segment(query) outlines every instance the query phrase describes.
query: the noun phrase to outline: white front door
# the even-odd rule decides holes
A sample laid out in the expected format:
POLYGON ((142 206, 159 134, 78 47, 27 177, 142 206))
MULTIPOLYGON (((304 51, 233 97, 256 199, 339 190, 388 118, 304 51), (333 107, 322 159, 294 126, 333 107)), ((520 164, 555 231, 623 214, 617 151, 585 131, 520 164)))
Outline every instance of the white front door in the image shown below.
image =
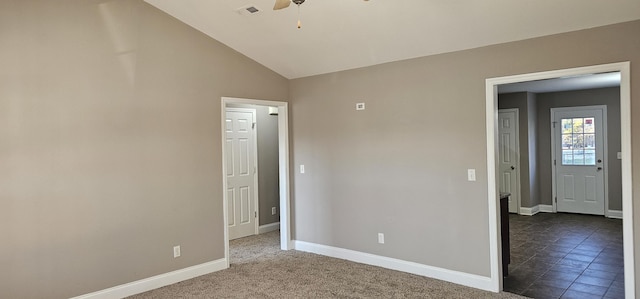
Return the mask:
POLYGON ((256 181, 256 170, 255 166, 256 156, 255 131, 255 109, 226 108, 225 135, 227 183, 227 188, 229 240, 256 234, 257 226, 256 181))
POLYGON ((500 176, 499 185, 500 192, 507 192, 511 194, 508 205, 510 213, 518 213, 519 208, 520 190, 518 162, 519 156, 518 117, 518 109, 500 109, 498 113, 499 154, 499 172, 500 176))
POLYGON ((551 112, 553 121, 552 126, 554 140, 553 144, 555 171, 556 201, 556 208, 558 212, 565 212, 589 214, 604 215, 605 201, 605 191, 604 176, 606 139, 604 135, 606 126, 605 124, 606 106, 590 106, 588 107, 554 108, 551 112))

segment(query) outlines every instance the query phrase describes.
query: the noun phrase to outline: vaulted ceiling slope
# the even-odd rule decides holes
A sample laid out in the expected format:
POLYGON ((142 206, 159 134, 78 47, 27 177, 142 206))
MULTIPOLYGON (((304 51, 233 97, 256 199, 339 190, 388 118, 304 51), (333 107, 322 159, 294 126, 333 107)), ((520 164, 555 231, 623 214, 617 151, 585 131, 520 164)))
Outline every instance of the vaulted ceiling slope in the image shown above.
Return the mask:
POLYGON ((297 78, 424 56, 461 50, 640 19, 640 1, 636 0, 405 0, 308 0, 300 6, 300 18, 303 28, 297 29, 298 10, 295 5, 276 11, 272 10, 275 0, 146 0, 147 2, 289 79, 297 78), (255 13, 248 13, 247 7, 254 7, 259 10, 255 13))

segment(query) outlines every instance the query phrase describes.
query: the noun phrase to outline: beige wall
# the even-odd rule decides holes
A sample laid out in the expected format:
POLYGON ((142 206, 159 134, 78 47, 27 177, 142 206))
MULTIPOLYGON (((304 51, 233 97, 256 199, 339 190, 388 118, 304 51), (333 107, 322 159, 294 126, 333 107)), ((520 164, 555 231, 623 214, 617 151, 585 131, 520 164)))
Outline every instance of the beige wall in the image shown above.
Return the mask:
MULTIPOLYGON (((293 80, 291 86, 293 141, 293 168, 305 163, 306 174, 295 173, 293 195, 295 239, 391 257, 473 274, 490 276, 486 162, 485 102, 485 82, 487 78, 624 61, 631 61, 632 74, 640 74, 640 21, 626 23, 468 50, 293 80), (466 176, 468 167, 477 169, 477 182, 467 182, 466 176), (386 244, 382 245, 376 243, 377 232, 385 233, 386 244), (366 102, 366 111, 355 111, 354 104, 361 101, 366 102)), ((640 94, 640 76, 632 75, 632 119, 640 118, 640 105, 635 105, 640 94)), ((635 163, 640 159, 640 140, 633 139, 635 163)), ((632 131, 640 131, 640 122, 634 121, 632 131)), ((637 179, 633 185, 637 198, 640 185, 637 179)), ((634 167, 633 174, 638 179, 640 171, 634 167)), ((640 208, 636 204, 635 214, 640 216, 640 208)), ((636 225, 636 238, 640 231, 640 225, 636 225)), ((636 252, 640 252, 640 244, 635 244, 636 252)))
POLYGON ((141 1, 120 0, 116 1, 76 0, 54 1, 10 0, 0 2, 0 187, 0 298, 65 298, 95 291, 222 258, 224 254, 223 232, 220 97, 227 96, 286 101, 288 94, 288 80, 141 1), (174 245, 182 245, 182 257, 174 259, 171 252, 174 245))
MULTIPOLYGON (((632 61, 632 74, 640 73, 640 21, 405 61, 289 81, 140 1, 65 0, 61 1, 12 0, 0 2, 0 140, 0 236, 3 245, 0 251, 0 298, 64 298, 98 290, 221 258, 224 250, 221 189, 220 96, 281 100, 291 95, 292 170, 305 163, 308 172, 292 177, 294 239, 378 254, 488 277, 489 271, 484 82, 485 78, 622 61, 632 61), (466 168, 476 168, 478 181, 466 182, 466 168), (183 256, 173 260, 171 246, 181 244, 183 256), (376 244, 376 232, 386 233, 386 245, 376 244), (367 102, 367 110, 356 113, 354 104, 361 101, 367 102)), ((632 76, 632 102, 636 102, 640 93, 640 76, 632 76)), ((640 141, 633 139, 635 160, 640 159, 640 141)), ((640 105, 632 105, 632 119, 640 117, 640 105)), ((633 132, 640 130, 639 122, 633 122, 633 132)))

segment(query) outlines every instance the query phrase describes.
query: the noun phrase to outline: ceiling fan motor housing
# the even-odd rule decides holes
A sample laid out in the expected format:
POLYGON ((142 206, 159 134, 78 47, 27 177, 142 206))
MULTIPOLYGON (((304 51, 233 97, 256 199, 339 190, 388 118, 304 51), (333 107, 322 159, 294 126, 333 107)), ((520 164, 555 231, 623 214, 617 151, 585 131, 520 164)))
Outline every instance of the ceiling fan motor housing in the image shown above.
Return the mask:
POLYGON ((299 5, 305 2, 305 0, 292 0, 293 3, 297 5, 299 5))

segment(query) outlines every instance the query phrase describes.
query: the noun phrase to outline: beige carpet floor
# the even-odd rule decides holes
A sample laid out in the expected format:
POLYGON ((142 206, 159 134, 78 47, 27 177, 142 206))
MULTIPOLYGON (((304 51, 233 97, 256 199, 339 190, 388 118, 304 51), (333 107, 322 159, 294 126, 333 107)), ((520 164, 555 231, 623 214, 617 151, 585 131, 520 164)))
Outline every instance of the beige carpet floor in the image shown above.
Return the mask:
POLYGON ((279 231, 269 233, 235 240, 230 243, 231 265, 229 269, 209 274, 137 295, 129 298, 526 298, 510 293, 493 293, 411 274, 293 250, 289 251, 279 251, 279 231))

